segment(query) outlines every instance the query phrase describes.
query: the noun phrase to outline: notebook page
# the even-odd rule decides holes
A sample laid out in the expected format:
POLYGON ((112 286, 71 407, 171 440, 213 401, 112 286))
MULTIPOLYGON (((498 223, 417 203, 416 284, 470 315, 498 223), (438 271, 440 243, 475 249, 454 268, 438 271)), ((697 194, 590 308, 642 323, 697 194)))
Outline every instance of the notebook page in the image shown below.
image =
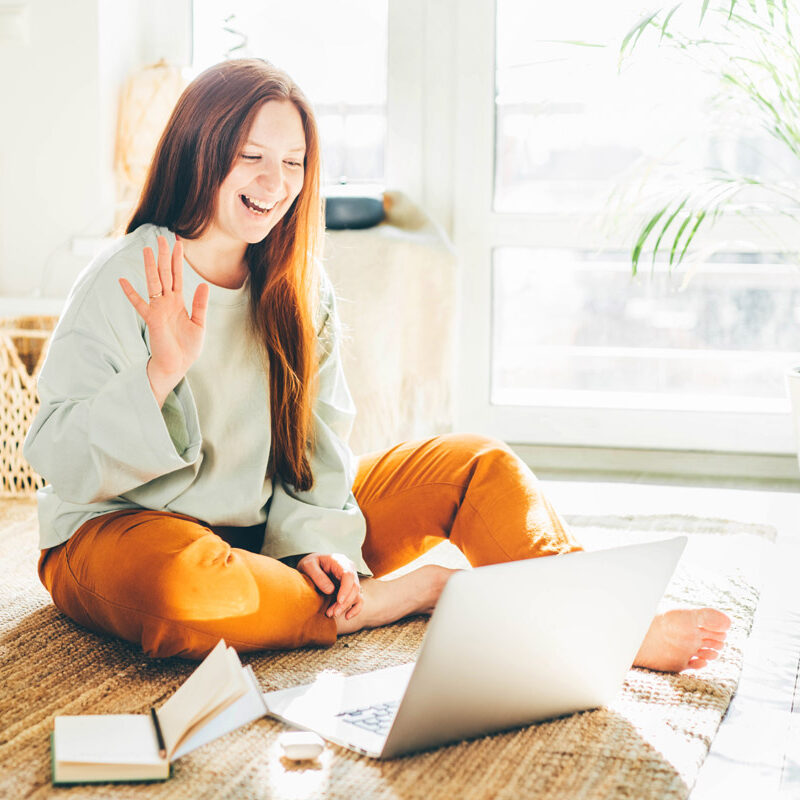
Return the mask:
POLYGON ((236 702, 251 688, 245 672, 234 648, 228 647, 228 655, 230 662, 231 675, 228 685, 221 688, 220 692, 213 703, 207 704, 205 708, 197 714, 174 745, 176 749, 188 738, 193 736, 220 713, 236 702))
POLYGON ((244 667, 243 673, 249 682, 249 689, 245 694, 203 726, 187 737, 179 744, 172 757, 176 759, 201 746, 268 714, 266 704, 259 685, 251 667, 244 667))
POLYGON ((54 749, 59 762, 126 764, 161 764, 165 761, 159 757, 157 740, 153 724, 149 715, 135 714, 117 715, 56 716, 54 722, 54 749))
POLYGON ((221 640, 207 657, 157 712, 164 736, 167 752, 169 757, 180 741, 194 725, 208 717, 212 712, 233 702, 248 689, 242 673, 243 669, 235 651, 221 640))

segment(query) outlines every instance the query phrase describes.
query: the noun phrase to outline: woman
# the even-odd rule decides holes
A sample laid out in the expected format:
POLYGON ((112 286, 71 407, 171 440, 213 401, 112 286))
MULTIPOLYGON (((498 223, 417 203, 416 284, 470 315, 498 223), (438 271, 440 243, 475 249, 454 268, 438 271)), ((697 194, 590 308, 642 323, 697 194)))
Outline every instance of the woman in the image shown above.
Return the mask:
MULTIPOLYGON (((288 76, 261 60, 240 60, 212 66, 186 89, 167 124, 126 236, 80 275, 53 337, 38 384, 42 405, 25 443, 25 456, 50 484, 39 493, 41 540, 40 576, 58 608, 83 626, 140 643, 148 655, 202 658, 222 636, 240 651, 332 644, 337 635, 388 623, 413 613, 431 612, 452 570, 430 564, 392 581, 376 581, 449 536, 475 566, 581 549, 539 491, 532 473, 504 444, 478 436, 449 435, 407 444, 354 461, 346 443, 354 413, 342 370, 334 294, 317 258, 321 227, 319 141, 311 108, 288 76)), ((699 667, 718 654, 729 621, 720 612, 704 609, 657 616, 636 662, 659 669, 699 667)))

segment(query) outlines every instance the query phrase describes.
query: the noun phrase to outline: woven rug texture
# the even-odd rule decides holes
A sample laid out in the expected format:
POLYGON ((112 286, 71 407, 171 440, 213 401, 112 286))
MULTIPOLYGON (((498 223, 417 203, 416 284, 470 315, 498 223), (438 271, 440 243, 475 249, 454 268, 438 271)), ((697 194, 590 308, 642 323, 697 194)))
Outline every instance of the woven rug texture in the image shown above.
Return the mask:
MULTIPOLYGON (((195 666, 177 659, 147 660, 137 647, 85 631, 56 610, 36 577, 36 510, 32 500, 0 501, 0 798, 225 798, 425 800, 494 800, 587 798, 686 799, 738 682, 743 651, 758 600, 759 564, 775 535, 768 526, 686 517, 568 517, 577 535, 589 550, 685 533, 691 541, 662 602, 663 607, 712 605, 727 612, 734 622, 721 657, 704 670, 673 675, 632 668, 612 706, 383 763, 328 744, 318 761, 294 764, 281 757, 277 736, 286 728, 267 717, 201 748, 174 763, 172 778, 164 783, 85 785, 54 789, 50 779, 50 734, 56 714, 141 713, 169 698, 195 666)), ((324 669, 350 675, 413 660, 422 641, 427 619, 418 617, 388 627, 344 637, 331 648, 268 653, 242 658, 252 666, 265 691, 312 681, 324 669)), ((442 563, 461 556, 448 544, 439 550, 442 563)))

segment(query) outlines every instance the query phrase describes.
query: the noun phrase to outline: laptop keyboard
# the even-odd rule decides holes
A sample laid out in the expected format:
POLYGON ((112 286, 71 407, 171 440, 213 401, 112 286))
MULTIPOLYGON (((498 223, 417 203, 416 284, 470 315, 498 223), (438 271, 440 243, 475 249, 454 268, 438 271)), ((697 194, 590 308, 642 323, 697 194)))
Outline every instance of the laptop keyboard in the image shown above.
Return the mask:
POLYGON ((342 718, 343 721, 370 731, 379 735, 386 735, 390 728, 399 704, 398 699, 387 702, 341 712, 335 716, 342 718))

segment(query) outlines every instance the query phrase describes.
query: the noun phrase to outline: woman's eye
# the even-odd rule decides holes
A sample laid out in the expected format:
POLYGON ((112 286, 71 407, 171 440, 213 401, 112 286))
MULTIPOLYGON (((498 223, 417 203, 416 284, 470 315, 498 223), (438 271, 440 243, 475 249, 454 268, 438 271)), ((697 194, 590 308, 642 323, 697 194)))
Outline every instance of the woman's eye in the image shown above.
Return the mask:
POLYGON ((260 159, 260 156, 258 155, 242 154, 241 157, 246 160, 256 160, 260 159))
POLYGON ((286 161, 285 163, 290 166, 293 167, 301 167, 303 166, 302 162, 292 161, 286 161))

